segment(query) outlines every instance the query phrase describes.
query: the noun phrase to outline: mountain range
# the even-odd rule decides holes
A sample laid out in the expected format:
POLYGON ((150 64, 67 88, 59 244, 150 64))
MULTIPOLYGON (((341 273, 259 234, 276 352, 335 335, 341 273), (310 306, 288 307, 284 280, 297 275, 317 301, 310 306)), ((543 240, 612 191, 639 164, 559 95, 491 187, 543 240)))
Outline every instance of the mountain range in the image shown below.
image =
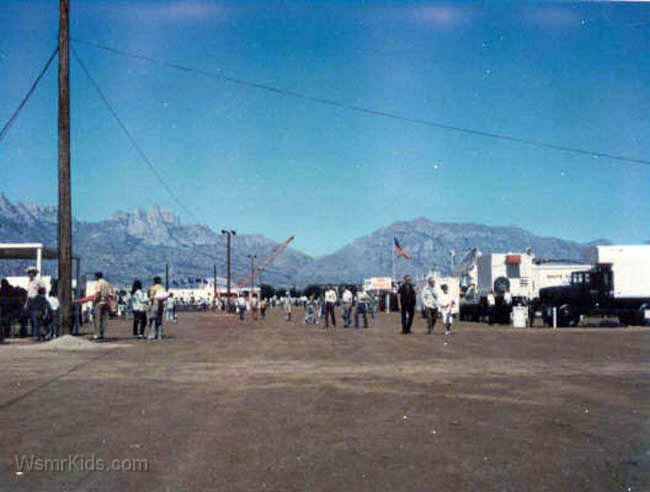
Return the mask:
MULTIPOLYGON (((585 244, 549 237, 541 237, 517 227, 497 227, 478 224, 434 222, 422 217, 407 221, 399 221, 353 241, 332 254, 314 258, 290 247, 275 259, 264 273, 263 281, 277 286, 304 285, 311 283, 358 282, 370 276, 386 276, 390 274, 393 238, 397 237, 402 247, 411 254, 412 260, 395 258, 395 269, 398 276, 408 273, 420 273, 436 268, 447 274, 451 269, 449 250, 458 251, 459 258, 464 250, 475 248, 485 252, 525 251, 530 246, 538 258, 582 260, 590 247, 596 244, 607 244, 605 239, 585 244)), ((116 284, 127 285, 135 278, 146 280, 165 271, 165 263, 169 264, 171 279, 211 277, 214 264, 221 277, 225 271, 225 237, 204 225, 184 224, 172 213, 154 206, 147 211, 116 212, 108 219, 97 222, 73 221, 73 249, 82 259, 82 272, 102 271, 116 284)), ((56 246, 56 207, 31 204, 12 203, 0 192, 0 242, 42 242, 51 246, 56 246)), ((254 254, 261 260, 278 244, 260 234, 238 234, 233 238, 232 267, 234 281, 247 276, 250 266, 247 255, 254 254)), ((0 275, 19 274, 28 262, 0 262, 0 275)), ((46 265, 51 273, 56 265, 46 265)))

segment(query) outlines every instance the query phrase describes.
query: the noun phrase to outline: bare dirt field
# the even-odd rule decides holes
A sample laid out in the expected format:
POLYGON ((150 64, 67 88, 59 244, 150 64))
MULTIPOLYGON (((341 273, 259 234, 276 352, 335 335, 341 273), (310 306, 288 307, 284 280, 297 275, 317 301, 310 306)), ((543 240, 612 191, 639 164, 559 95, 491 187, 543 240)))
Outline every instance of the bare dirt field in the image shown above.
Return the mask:
POLYGON ((170 337, 162 341, 132 341, 128 322, 111 321, 108 333, 113 339, 89 350, 29 349, 31 341, 11 340, 0 348, 0 490, 108 490, 439 491, 449 490, 550 491, 650 491, 650 329, 532 329, 490 328, 480 324, 456 323, 453 336, 425 335, 424 320, 417 318, 412 336, 400 336, 397 315, 381 315, 368 330, 329 330, 284 322, 278 309, 263 321, 243 321, 209 313, 181 314, 179 324, 166 327, 170 337), (20 457, 68 461, 61 471, 18 470, 16 460, 20 457), (146 460, 146 471, 125 471, 108 468, 127 467, 130 460, 146 460), (97 471, 99 459, 107 470, 97 471))

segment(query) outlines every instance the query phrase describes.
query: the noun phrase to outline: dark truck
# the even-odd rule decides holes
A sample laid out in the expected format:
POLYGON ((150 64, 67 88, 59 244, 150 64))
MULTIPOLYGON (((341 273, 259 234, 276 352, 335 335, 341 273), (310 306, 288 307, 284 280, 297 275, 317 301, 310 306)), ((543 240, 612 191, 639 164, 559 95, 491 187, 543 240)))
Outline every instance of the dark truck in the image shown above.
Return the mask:
POLYGON ((640 325, 647 324, 650 320, 650 290, 639 296, 639 283, 649 280, 638 277, 638 270, 635 278, 629 278, 630 268, 616 268, 616 263, 599 263, 588 271, 572 273, 570 285, 566 286, 551 287, 540 289, 538 310, 541 310, 545 324, 553 327, 553 308, 556 308, 556 325, 561 327, 566 326, 576 326, 580 321, 582 316, 597 316, 618 317, 620 325, 640 325), (633 279, 634 293, 625 285, 633 279))

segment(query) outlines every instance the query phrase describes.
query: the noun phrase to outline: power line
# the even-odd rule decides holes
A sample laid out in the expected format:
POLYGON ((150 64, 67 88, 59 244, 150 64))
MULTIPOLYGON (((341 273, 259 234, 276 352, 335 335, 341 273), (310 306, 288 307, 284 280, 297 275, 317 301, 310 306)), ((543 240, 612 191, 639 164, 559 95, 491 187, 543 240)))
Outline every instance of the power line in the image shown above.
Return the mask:
POLYGON ((193 73, 239 85, 244 87, 258 89, 277 94, 313 102, 320 104, 356 112, 368 115, 381 117, 460 133, 518 143, 541 148, 615 160, 630 163, 650 165, 650 160, 574 147, 556 144, 487 131, 472 129, 404 115, 361 106, 352 105, 330 99, 310 95, 269 85, 191 67, 129 52, 97 43, 73 38, 74 42, 87 45, 120 55, 158 64, 162 66, 186 72, 193 73))
POLYGON ((71 50, 76 60, 88 78, 94 88, 106 106, 109 111, 128 138, 131 144, 159 182, 165 189, 177 205, 196 221, 195 215, 183 204, 163 178, 132 135, 112 106, 78 54, 72 45, 71 50))
POLYGON ((41 80, 47 71, 58 51, 58 45, 49 57, 45 65, 32 84, 30 88, 20 103, 15 111, 0 131, 0 142, 3 140, 10 127, 12 126, 17 117, 32 95, 41 80))

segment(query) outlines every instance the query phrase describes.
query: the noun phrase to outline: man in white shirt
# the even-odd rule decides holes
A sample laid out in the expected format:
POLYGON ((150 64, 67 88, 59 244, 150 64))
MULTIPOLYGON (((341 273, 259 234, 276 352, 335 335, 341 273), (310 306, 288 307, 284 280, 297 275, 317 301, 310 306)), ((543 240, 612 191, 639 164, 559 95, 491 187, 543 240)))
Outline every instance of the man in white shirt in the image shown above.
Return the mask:
POLYGON ((452 297, 449 293, 447 284, 444 284, 441 286, 442 292, 438 294, 438 307, 440 311, 442 320, 445 325, 445 335, 451 335, 451 325, 453 321, 453 309, 455 302, 452 297))
POLYGON ((426 285, 422 291, 422 302, 424 309, 425 316, 427 320, 427 334, 432 334, 438 315, 438 296, 435 287, 435 280, 433 277, 429 277, 426 285))
POLYGON ((283 299, 283 305, 285 316, 285 320, 289 322, 291 322, 292 318, 292 300, 290 295, 290 291, 286 291, 286 295, 283 299))
POLYGON ((488 292, 487 298, 488 320, 489 325, 492 325, 494 322, 496 306, 496 300, 493 289, 488 292))
POLYGON ((239 317, 240 321, 245 319, 245 315, 247 308, 247 302, 245 297, 241 296, 238 300, 237 304, 238 314, 239 312, 239 317))
POLYGON ((351 291, 349 290, 347 286, 343 286, 343 291, 341 296, 342 306, 342 314, 344 321, 344 328, 349 328, 351 321, 351 313, 353 298, 351 291))
POLYGON ((37 268, 32 266, 27 269, 29 280, 27 287, 27 297, 24 308, 28 316, 28 319, 31 324, 32 336, 37 338, 39 335, 39 329, 40 323, 39 318, 41 314, 40 310, 36 308, 36 304, 34 301, 41 289, 46 289, 45 283, 41 278, 37 276, 39 272, 37 268))
POLYGON ((368 327, 368 320, 367 316, 370 299, 369 295, 364 291, 362 286, 359 286, 357 292, 356 299, 355 322, 355 329, 359 329, 359 315, 363 316, 364 324, 364 328, 367 329, 368 327))
POLYGON ((325 320, 326 328, 329 328, 329 324, 330 316, 332 323, 333 327, 336 327, 336 323, 335 310, 337 300, 337 296, 336 292, 331 285, 328 285, 324 296, 325 304, 325 320))
POLYGON ((96 280, 95 289, 95 295, 93 307, 94 311, 94 316, 93 318, 95 333, 92 339, 99 340, 104 338, 106 318, 109 312, 109 305, 113 293, 111 285, 103 277, 102 272, 96 272, 95 275, 96 280))

